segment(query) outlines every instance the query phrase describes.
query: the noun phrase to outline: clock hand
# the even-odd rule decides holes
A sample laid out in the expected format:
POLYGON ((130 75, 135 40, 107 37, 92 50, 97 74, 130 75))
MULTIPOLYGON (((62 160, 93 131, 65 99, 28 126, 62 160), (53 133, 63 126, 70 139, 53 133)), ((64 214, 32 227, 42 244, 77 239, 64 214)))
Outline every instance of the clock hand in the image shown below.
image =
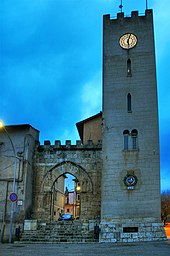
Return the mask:
POLYGON ((130 34, 127 41, 129 47, 129 42, 131 35, 132 34, 130 34))

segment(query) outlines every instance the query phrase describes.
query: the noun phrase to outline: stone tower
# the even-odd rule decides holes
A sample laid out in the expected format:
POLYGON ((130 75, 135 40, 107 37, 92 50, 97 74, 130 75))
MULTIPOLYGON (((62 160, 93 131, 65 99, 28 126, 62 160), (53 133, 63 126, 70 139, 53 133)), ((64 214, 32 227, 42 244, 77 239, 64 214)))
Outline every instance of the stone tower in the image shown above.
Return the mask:
POLYGON ((119 13, 116 19, 110 19, 110 15, 104 15, 103 28, 103 132, 102 136, 103 150, 102 196, 101 211, 101 229, 100 242, 125 242, 140 241, 157 240, 165 238, 165 236, 160 217, 161 213, 160 204, 160 177, 159 154, 158 115, 155 58, 153 20, 152 10, 146 10, 145 16, 139 16, 137 11, 133 11, 130 17, 124 17, 124 13, 119 13))

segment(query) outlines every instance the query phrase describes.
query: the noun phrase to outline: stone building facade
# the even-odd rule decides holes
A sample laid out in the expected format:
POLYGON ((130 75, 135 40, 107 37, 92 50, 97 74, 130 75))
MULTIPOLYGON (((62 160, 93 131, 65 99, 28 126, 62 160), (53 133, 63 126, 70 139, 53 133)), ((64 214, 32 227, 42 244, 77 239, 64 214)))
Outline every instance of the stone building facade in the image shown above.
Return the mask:
MULTIPOLYGON (((119 13, 116 19, 110 19, 110 15, 104 15, 103 32, 103 112, 77 123, 77 127, 81 141, 77 141, 76 145, 72 145, 69 139, 64 146, 58 140, 53 144, 49 141, 45 141, 43 146, 39 144, 39 132, 29 125, 7 126, 6 131, 1 129, 0 134, 0 159, 1 163, 0 176, 0 188, 1 196, 0 207, 1 239, 8 230, 11 206, 9 195, 12 191, 14 166, 17 166, 15 191, 18 195, 18 199, 14 206, 14 214, 13 218, 14 224, 23 223, 24 219, 29 219, 49 222, 54 220, 54 198, 57 190, 57 182, 61 181, 67 173, 71 174, 79 181, 81 189, 80 195, 81 199, 80 220, 85 223, 100 224, 100 242, 124 242, 157 240, 166 239, 160 216, 160 175, 159 156, 158 115, 154 43, 153 20, 152 10, 146 10, 145 15, 139 17, 138 12, 132 12, 131 17, 124 17, 124 13, 119 13), (11 139, 15 148, 15 153, 11 144, 11 139)), ((60 212, 60 202, 58 205, 55 210, 60 212)), ((58 189, 63 190, 61 183, 58 189)))
POLYGON ((116 19, 111 19, 109 14, 104 16, 103 25, 103 109, 102 156, 103 160, 101 198, 101 228, 102 232, 101 237, 101 242, 153 240, 163 236, 162 224, 160 220, 161 209, 160 208, 160 177, 159 154, 158 117, 156 73, 153 21, 153 17, 152 10, 146 10, 145 15, 139 16, 137 11, 133 11, 130 17, 124 17, 124 13, 119 13, 116 19))
POLYGON ((71 141, 66 141, 66 145, 61 145, 60 141, 56 141, 55 145, 50 145, 45 142, 46 145, 41 145, 37 146, 35 153, 34 160, 34 171, 33 210, 32 216, 34 219, 45 220, 49 220, 53 219, 51 208, 52 204, 52 189, 56 181, 62 176, 68 173, 73 175, 80 182, 81 192, 81 220, 96 219, 100 219, 101 191, 100 187, 101 181, 102 162, 101 153, 101 144, 100 140, 97 145, 93 145, 92 140, 86 145, 81 144, 81 141, 77 141, 77 145, 71 145, 71 141))
POLYGON ((24 219, 30 218, 30 213, 32 208, 33 174, 33 160, 36 142, 39 140, 39 131, 33 128, 32 126, 26 124, 24 125, 14 125, 5 127, 0 129, 0 220, 1 242, 4 238, 9 235, 9 230, 10 220, 11 216, 14 224, 13 232, 16 226, 23 223, 24 219), (13 203, 11 202, 9 197, 14 191, 17 195, 17 201, 13 203))

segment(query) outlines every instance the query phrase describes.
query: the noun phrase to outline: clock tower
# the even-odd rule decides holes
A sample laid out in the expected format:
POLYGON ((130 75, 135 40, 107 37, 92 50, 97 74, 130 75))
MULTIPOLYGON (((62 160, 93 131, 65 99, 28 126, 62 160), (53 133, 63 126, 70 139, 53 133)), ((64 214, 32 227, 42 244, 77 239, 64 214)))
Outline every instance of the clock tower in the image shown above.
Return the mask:
POLYGON ((152 10, 146 10, 145 15, 139 16, 137 11, 131 12, 131 17, 124 17, 124 13, 119 13, 116 19, 110 19, 110 15, 104 15, 103 28, 103 129, 102 138, 103 160, 101 214, 101 227, 100 242, 122 242, 145 241, 158 240, 165 239, 165 235, 161 220, 160 195, 160 174, 159 151, 158 113, 157 98, 156 73, 154 40, 153 21, 153 17, 152 10))

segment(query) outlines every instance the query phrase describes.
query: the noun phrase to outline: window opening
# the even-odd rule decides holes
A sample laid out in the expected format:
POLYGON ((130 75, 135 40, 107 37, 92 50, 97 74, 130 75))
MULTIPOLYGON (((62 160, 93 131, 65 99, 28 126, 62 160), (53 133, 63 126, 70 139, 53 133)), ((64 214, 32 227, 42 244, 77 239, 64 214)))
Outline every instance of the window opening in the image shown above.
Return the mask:
POLYGON ((127 98, 127 110, 128 112, 132 112, 132 103, 131 105, 132 101, 132 98, 130 93, 128 93, 127 98))
POLYGON ((129 145, 129 131, 128 130, 124 130, 123 134, 124 136, 124 150, 127 150, 129 146, 128 143, 129 145))
POLYGON ((138 131, 135 129, 134 128, 131 132, 132 144, 132 149, 137 149, 137 141, 138 131))
POLYGON ((129 58, 127 61, 127 76, 132 76, 131 69, 131 60, 129 58))

